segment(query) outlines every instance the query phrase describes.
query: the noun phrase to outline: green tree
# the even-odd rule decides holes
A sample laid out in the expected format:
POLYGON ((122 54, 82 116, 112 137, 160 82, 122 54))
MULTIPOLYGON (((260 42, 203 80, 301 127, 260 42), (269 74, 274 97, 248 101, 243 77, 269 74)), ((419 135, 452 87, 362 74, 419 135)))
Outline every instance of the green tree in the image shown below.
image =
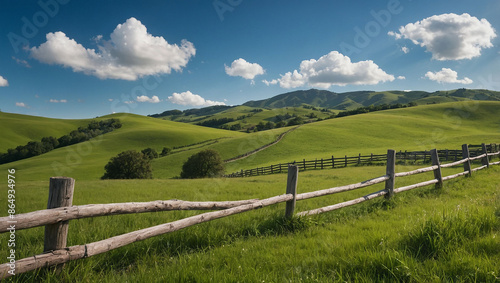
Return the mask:
POLYGON ((152 167, 149 158, 145 157, 142 152, 138 152, 134 150, 130 150, 122 152, 116 156, 111 158, 107 165, 105 167, 105 173, 102 177, 102 179, 152 179, 152 167))
POLYGON ((188 178, 192 179, 195 178, 216 177, 221 176, 224 172, 224 163, 218 152, 214 150, 208 149, 199 152, 189 157, 187 161, 183 165, 181 174, 181 178, 188 178))

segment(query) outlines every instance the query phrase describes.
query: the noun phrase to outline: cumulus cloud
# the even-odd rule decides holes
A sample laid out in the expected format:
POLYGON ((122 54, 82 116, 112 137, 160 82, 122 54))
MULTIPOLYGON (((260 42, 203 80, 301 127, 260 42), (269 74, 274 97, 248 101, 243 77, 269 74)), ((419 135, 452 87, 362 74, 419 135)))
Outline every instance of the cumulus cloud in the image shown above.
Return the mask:
POLYGON ((271 85, 276 85, 278 82, 278 80, 274 79, 270 81, 264 80, 261 81, 268 86, 271 85))
POLYGON ((313 59, 302 61, 300 65, 300 71, 287 72, 277 80, 282 88, 296 88, 308 84, 313 87, 328 88, 333 85, 343 86, 350 85, 374 85, 381 82, 392 81, 395 79, 393 75, 389 75, 371 60, 362 61, 353 63, 350 58, 336 51, 333 51, 328 54, 321 57, 317 60, 313 59))
POLYGON ((225 72, 230 76, 239 76, 244 78, 252 80, 256 77, 255 76, 264 74, 264 70, 259 64, 255 63, 250 63, 245 60, 241 58, 237 59, 232 62, 230 67, 226 65, 225 66, 225 72))
POLYGON ((405 46, 404 45, 401 49, 405 54, 409 53, 409 48, 405 46))
POLYGON ((425 78, 426 77, 431 80, 436 81, 440 83, 453 83, 468 84, 472 84, 473 82, 472 80, 467 77, 464 78, 460 80, 459 81, 457 72, 452 70, 453 69, 446 68, 442 68, 442 70, 438 72, 432 72, 430 71, 425 74, 425 78))
POLYGON ((67 100, 65 99, 58 100, 56 99, 50 99, 49 102, 52 103, 67 103, 67 100))
POLYGON ((136 101, 141 102, 155 103, 159 103, 161 101, 158 96, 152 96, 150 99, 148 96, 144 95, 140 96, 137 96, 136 101))
POLYGON ((404 76, 398 76, 397 79, 400 80, 404 80, 407 78, 404 76))
POLYGON ((185 91, 187 92, 177 93, 173 93, 172 96, 169 96, 168 99, 171 103, 187 106, 206 106, 223 105, 227 105, 223 102, 220 102, 208 100, 205 99, 199 95, 193 93, 189 91, 185 91))
POLYGON ((25 103, 21 102, 16 102, 15 105, 19 107, 21 107, 28 108, 28 107, 25 103))
POLYGON ((110 40, 104 41, 100 35, 94 38, 98 43, 98 50, 86 48, 60 31, 46 34, 46 42, 30 49, 32 57, 43 63, 60 65, 71 68, 75 72, 82 72, 88 75, 92 75, 102 79, 112 79, 135 80, 144 76, 158 74, 169 74, 172 70, 181 71, 187 64, 190 58, 195 55, 196 50, 193 44, 186 40, 182 40, 180 45, 170 44, 162 37, 149 34, 146 27, 138 20, 132 17, 122 24, 118 25, 110 35, 110 40))
POLYGON ((449 14, 435 15, 417 22, 408 24, 399 28, 399 33, 395 32, 388 32, 397 39, 409 39, 415 44, 426 48, 426 50, 432 53, 432 58, 438 60, 454 60, 469 59, 480 56, 482 48, 489 48, 493 46, 492 39, 496 37, 495 30, 485 18, 480 20, 465 13, 461 15, 451 13, 449 14))
POLYGON ((0 87, 5 87, 9 85, 8 81, 4 78, 5 77, 0 76, 0 87))

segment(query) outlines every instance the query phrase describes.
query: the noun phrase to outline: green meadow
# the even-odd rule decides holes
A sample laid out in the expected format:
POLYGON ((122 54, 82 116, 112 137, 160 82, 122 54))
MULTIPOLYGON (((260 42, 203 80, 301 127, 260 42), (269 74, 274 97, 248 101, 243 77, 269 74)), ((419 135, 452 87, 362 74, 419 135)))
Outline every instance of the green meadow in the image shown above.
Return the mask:
MULTIPOLYGON (((18 275, 5 281, 21 282, 374 282, 499 282, 500 271, 500 166, 493 166, 470 176, 447 181, 441 190, 430 186, 395 195, 390 201, 381 198, 325 214, 288 220, 284 218, 285 204, 279 204, 213 221, 142 241, 96 256, 67 263, 61 272, 45 269, 18 275)), ((0 165, 0 171, 7 175, 7 169, 16 168, 16 214, 47 208, 49 177, 63 175, 76 179, 73 205, 178 199, 193 201, 216 201, 266 198, 286 193, 286 174, 230 179, 223 178, 188 180, 177 179, 184 161, 192 154, 208 147, 219 151, 226 160, 270 143, 289 127, 249 134, 209 128, 129 114, 115 114, 96 119, 119 118, 124 127, 89 141, 59 149, 36 157, 0 165), (132 149, 140 150, 149 147, 160 151, 164 147, 179 147, 171 155, 153 160, 153 180, 100 180, 108 159, 122 151, 132 149)), ((244 159, 226 164, 226 172, 297 160, 370 153, 383 154, 390 148, 397 150, 459 149, 462 144, 500 143, 500 102, 465 101, 376 112, 306 124, 289 133, 277 144, 244 159)), ((69 221, 68 246, 84 244, 202 213, 198 211, 176 211, 100 217, 69 221)), ((7 134, 0 137, 2 150, 50 135, 58 137, 87 124, 90 120, 60 120, 1 113, 1 127, 7 134)), ((298 193, 307 192, 355 183, 385 175, 385 166, 360 166, 337 169, 316 170, 299 172, 298 193)), ((43 253, 44 227, 16 231, 16 255, 18 259, 43 253)), ((296 213, 356 198, 383 189, 383 183, 368 188, 297 202, 296 213)), ((434 178, 430 173, 396 179, 396 188, 434 178)), ((0 258, 6 259, 8 234, 0 235, 0 258)), ((410 171, 423 165, 397 165, 396 172, 410 171)), ((463 167, 442 169, 445 176, 461 172, 463 167)), ((2 194, 0 203, 7 203, 7 195, 2 194)), ((7 209, 2 209, 0 216, 7 216, 7 209)))

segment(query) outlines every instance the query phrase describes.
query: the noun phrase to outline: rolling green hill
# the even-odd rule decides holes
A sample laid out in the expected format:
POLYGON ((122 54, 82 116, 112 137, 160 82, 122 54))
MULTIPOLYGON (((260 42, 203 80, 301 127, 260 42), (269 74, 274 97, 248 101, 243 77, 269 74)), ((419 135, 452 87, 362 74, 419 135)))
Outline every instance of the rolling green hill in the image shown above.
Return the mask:
MULTIPOLYGON (((230 172, 278 163, 304 159, 325 158, 336 156, 376 153, 385 153, 388 148, 399 150, 428 150, 434 148, 446 148, 455 149, 464 143, 494 143, 500 141, 500 102, 463 101, 459 102, 429 105, 375 112, 328 120, 304 125, 286 135, 280 143, 247 158, 227 164, 226 171, 230 172)), ((191 155, 203 149, 211 148, 220 152, 223 159, 228 159, 245 153, 270 143, 281 133, 289 129, 288 127, 247 134, 233 131, 221 130, 129 114, 115 114, 100 118, 117 118, 122 121, 123 127, 90 141, 58 149, 42 155, 0 166, 0 170, 15 168, 19 170, 19 175, 26 180, 45 180, 52 176, 61 175, 82 179, 99 179, 104 172, 104 166, 110 158, 125 150, 133 149, 140 150, 151 146, 160 152, 163 147, 191 146, 174 150, 172 154, 153 161, 153 178, 171 178, 179 175, 183 162, 191 155)), ((23 116, 26 126, 39 117, 23 116)), ((66 122, 65 120, 54 120, 55 125, 66 122)), ((265 110, 254 115, 267 115, 265 110)), ((72 122, 86 124, 88 120, 72 122)), ((48 133, 41 131, 39 135, 44 136, 48 133)), ((52 127, 46 127, 51 131, 52 127)))
POLYGON ((477 90, 461 89, 446 91, 439 91, 431 93, 422 91, 386 91, 382 92, 366 91, 361 91, 342 93, 337 93, 324 90, 311 89, 309 90, 302 90, 281 94, 268 99, 247 102, 242 105, 253 107, 268 108, 297 107, 303 104, 333 109, 346 110, 351 110, 363 106, 387 104, 395 104, 399 103, 404 104, 414 101, 420 104, 450 102, 462 100, 485 100, 500 101, 500 92, 485 90, 477 90))
POLYGON ((250 159, 244 159, 228 164, 227 170, 231 172, 279 163, 305 159, 310 160, 316 158, 340 157, 346 155, 353 156, 359 153, 366 154, 383 154, 390 148, 397 150, 429 150, 433 148, 445 149, 443 148, 458 149, 464 143, 478 144, 483 142, 490 143, 500 142, 500 102, 468 101, 438 104, 382 111, 322 121, 315 123, 304 125, 287 135, 279 144, 258 153, 250 159))
POLYGON ((364 107, 384 105, 405 105, 410 103, 420 105, 454 102, 472 100, 500 101, 500 92, 485 90, 459 89, 446 91, 427 92, 423 91, 385 91, 381 92, 367 91, 361 91, 342 93, 337 93, 324 90, 312 89, 308 90, 301 90, 282 94, 263 100, 247 102, 239 106, 212 106, 199 109, 179 110, 171 110, 149 116, 174 121, 239 131, 254 131, 258 123, 275 123, 275 126, 283 126, 276 124, 280 121, 287 123, 296 117, 300 117, 306 122, 313 122, 331 117, 344 110, 352 110, 364 107), (277 115, 287 115, 291 115, 286 119, 278 118, 277 115))
POLYGON ((258 108, 241 105, 232 107, 212 109, 208 111, 195 111, 187 110, 183 112, 168 111, 163 113, 171 114, 166 116, 156 115, 151 115, 151 117, 156 117, 166 120, 201 125, 216 120, 222 121, 213 125, 207 125, 216 128, 225 128, 230 129, 234 125, 240 125, 236 130, 249 132, 254 130, 259 123, 266 123, 270 122, 276 124, 282 120, 285 124, 296 117, 301 117, 306 122, 314 122, 318 119, 325 119, 339 112, 338 111, 304 105, 293 107, 274 108, 270 109, 266 108, 258 108))
POLYGON ((38 117, 25 115, 0 112, 0 133, 2 133, 0 137, 0 152, 4 152, 10 148, 14 148, 19 145, 23 145, 32 140, 39 140, 44 137, 49 136, 59 137, 77 129, 78 127, 87 125, 91 119, 75 120, 54 119, 42 117, 38 117))
MULTIPOLYGON (((107 134, 99 136, 89 141, 57 149, 42 155, 2 165, 0 169, 15 168, 19 173, 19 178, 26 180, 45 180, 52 176, 68 176, 79 179, 97 179, 103 175, 105 165, 110 158, 123 151, 132 149, 139 150, 150 147, 160 151, 164 147, 178 147, 215 139, 244 136, 246 135, 241 133, 161 120, 132 114, 112 114, 98 119, 118 118, 123 124, 122 128, 107 134)), ((66 125, 64 120, 45 120, 45 126, 41 128, 38 134, 41 137, 49 135, 63 135, 74 129, 73 124, 66 125), (58 127, 63 124, 66 128, 61 128, 60 132, 52 130, 53 126, 58 127), (55 122, 51 125, 49 121, 55 122)), ((18 125, 19 129, 28 128, 35 123, 40 117, 22 116, 24 123, 18 125)), ((80 123, 86 125, 89 120, 72 121, 76 124, 80 123)), ((2 136, 0 140, 3 145, 7 136, 2 136)), ((11 135, 18 130, 11 129, 11 135)))

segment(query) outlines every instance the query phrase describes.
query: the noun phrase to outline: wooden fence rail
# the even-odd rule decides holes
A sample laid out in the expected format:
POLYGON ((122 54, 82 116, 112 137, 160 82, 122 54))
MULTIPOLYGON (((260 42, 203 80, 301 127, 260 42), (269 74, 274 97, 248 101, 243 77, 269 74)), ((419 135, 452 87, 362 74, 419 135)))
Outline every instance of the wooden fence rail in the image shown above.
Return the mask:
MULTIPOLYGON (((494 152, 489 153, 487 145, 482 144, 482 153, 471 158, 468 146, 464 144, 461 153, 463 158, 452 163, 440 164, 440 152, 434 149, 428 152, 433 166, 406 172, 395 173, 395 165, 397 153, 393 150, 388 150, 386 157, 386 175, 354 184, 298 194, 297 190, 299 166, 291 164, 287 166, 288 176, 285 194, 260 200, 256 199, 218 202, 190 202, 177 200, 136 203, 104 204, 96 204, 77 206, 71 206, 74 184, 74 180, 70 178, 60 177, 51 178, 49 194, 48 209, 16 215, 16 229, 26 229, 45 225, 44 253, 31 257, 0 265, 0 280, 14 275, 13 269, 18 274, 45 267, 62 264, 69 261, 88 257, 106 252, 139 241, 202 223, 236 214, 253 210, 280 203, 286 202, 285 217, 313 215, 330 211, 357 204, 382 196, 389 198, 394 194, 429 185, 436 184, 436 188, 441 188, 444 181, 463 176, 494 165, 500 165, 500 161, 491 163, 490 157, 500 156, 500 148, 492 146, 489 150, 494 152), (67 229, 69 220, 107 215, 125 214, 173 210, 220 210, 205 213, 120 235, 88 244, 66 247, 67 229), (294 214, 296 201, 329 195, 362 188, 385 182, 385 189, 348 201, 328 206, 294 214), (396 178, 414 175, 434 171, 434 179, 403 187, 395 188, 395 182, 396 178), (441 168, 456 166, 464 164, 464 171, 457 174, 443 177, 441 173, 441 168), (482 160, 482 166, 471 168, 471 160, 482 160)), ((0 232, 7 232, 9 227, 5 226, 7 218, 3 216, 0 220, 0 232)))

